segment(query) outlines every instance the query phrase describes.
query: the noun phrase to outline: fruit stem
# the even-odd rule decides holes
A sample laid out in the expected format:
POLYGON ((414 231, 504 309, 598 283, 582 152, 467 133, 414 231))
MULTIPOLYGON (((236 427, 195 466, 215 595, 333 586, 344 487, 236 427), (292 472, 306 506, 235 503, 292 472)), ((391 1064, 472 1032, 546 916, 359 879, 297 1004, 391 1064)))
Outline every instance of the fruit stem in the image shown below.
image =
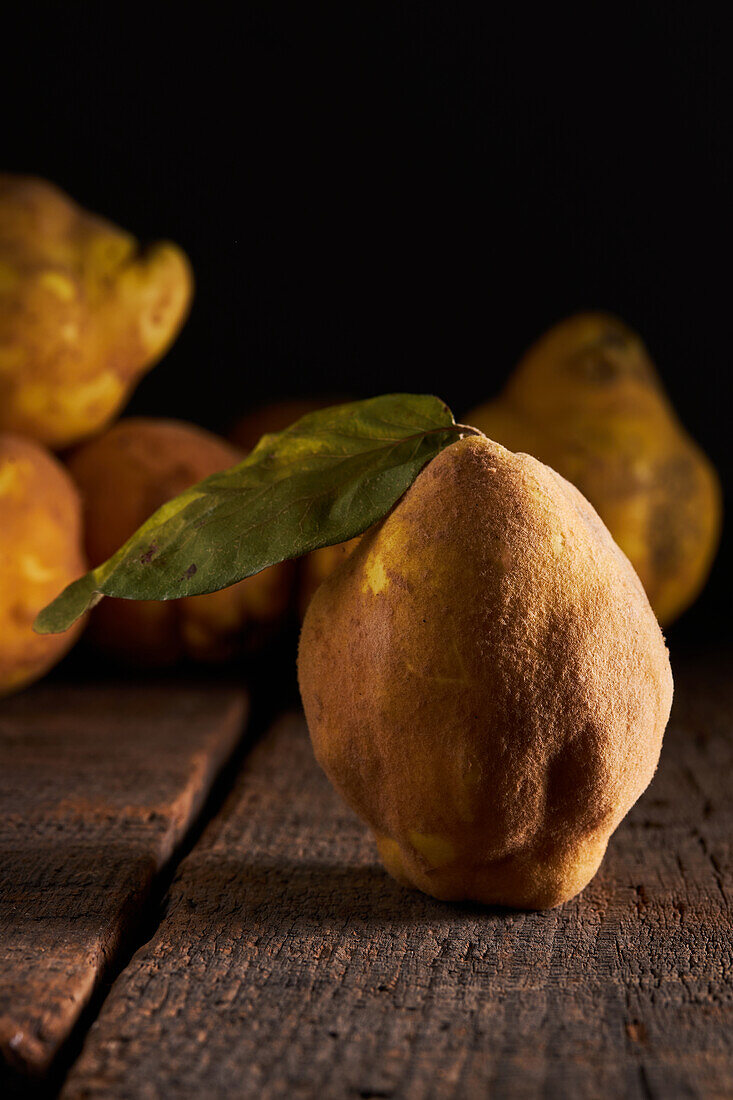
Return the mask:
POLYGON ((471 426, 460 424, 455 424, 456 428, 461 432, 460 438, 469 435, 473 435, 481 437, 484 437, 484 433, 480 430, 471 426))

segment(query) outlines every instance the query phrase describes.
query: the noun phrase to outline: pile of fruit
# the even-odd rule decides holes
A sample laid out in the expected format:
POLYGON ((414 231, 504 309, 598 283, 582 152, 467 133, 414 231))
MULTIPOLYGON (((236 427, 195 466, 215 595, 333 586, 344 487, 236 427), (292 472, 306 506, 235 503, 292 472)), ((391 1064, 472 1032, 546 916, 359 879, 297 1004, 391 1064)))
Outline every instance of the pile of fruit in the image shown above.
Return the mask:
MULTIPOLYGON (((111 555, 161 503, 208 475, 236 464, 265 431, 281 429, 312 406, 306 402, 252 413, 235 426, 231 443, 191 424, 165 419, 129 418, 116 421, 137 382, 174 342, 190 307, 194 284, 188 259, 177 246, 165 242, 142 250, 132 236, 82 209, 55 187, 38 179, 0 175, 0 696, 16 692, 49 671, 79 638, 83 622, 60 635, 38 635, 31 627, 38 612, 70 582, 111 555)), ((220 592, 176 602, 107 600, 89 616, 87 641, 111 656, 139 666, 166 666, 185 658, 215 662, 260 645, 285 618, 296 595, 293 565, 285 563, 220 592)), ((323 565, 317 557, 299 570, 298 591, 311 592, 323 565)))
MULTIPOLYGON (((434 398, 400 405, 399 395, 314 414, 329 402, 284 403, 245 417, 227 440, 178 420, 116 419, 134 385, 174 341, 190 305, 193 278, 185 255, 171 243, 141 251, 132 237, 79 208, 56 188, 39 180, 0 176, 0 695, 18 690, 47 672, 75 642, 86 620, 88 642, 118 660, 155 667, 187 660, 217 662, 261 646, 296 608, 304 622, 298 656, 301 692, 317 759, 345 798, 372 828, 384 865, 397 878, 437 896, 536 908, 557 905, 582 889, 598 868, 610 835, 653 776, 671 704, 672 678, 661 630, 695 599, 707 577, 720 534, 721 506, 717 475, 674 415, 643 343, 625 324, 604 314, 582 314, 556 326, 527 351, 501 396, 468 414, 464 430, 434 398), (313 518, 305 507, 292 547, 193 595, 185 590, 198 565, 184 567, 173 599, 91 598, 63 622, 92 609, 62 633, 35 633, 35 616, 71 582, 107 560, 163 505, 161 524, 176 513, 173 497, 242 461, 263 434, 290 428, 280 456, 277 439, 254 452, 266 473, 316 456, 330 473, 328 448, 367 405, 377 447, 445 437, 376 516, 357 526, 348 517, 360 492, 369 501, 384 471, 363 472, 372 437, 352 433, 353 461, 362 474, 329 497, 342 541, 313 538, 313 518), (391 441, 388 411, 405 415, 391 441)), ((134 561, 151 561, 159 549, 154 536, 134 561)), ((232 557, 235 547, 217 544, 205 550, 232 557)))

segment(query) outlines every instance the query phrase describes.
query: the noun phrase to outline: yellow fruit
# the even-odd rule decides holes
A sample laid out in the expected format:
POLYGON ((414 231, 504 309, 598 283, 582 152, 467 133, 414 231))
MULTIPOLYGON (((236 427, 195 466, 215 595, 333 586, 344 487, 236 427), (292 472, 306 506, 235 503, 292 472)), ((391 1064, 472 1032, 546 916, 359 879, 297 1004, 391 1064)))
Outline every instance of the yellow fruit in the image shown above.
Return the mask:
POLYGON ((54 186, 39 179, 0 174, 0 429, 18 432, 58 449, 74 443, 102 429, 122 408, 136 382, 162 355, 177 334, 188 308, 192 292, 192 276, 186 256, 173 244, 157 243, 142 251, 135 238, 81 208, 54 186))
POLYGON ((427 466, 392 512, 366 534, 348 560, 318 588, 305 617, 299 652, 299 683, 316 757, 343 797, 373 830, 384 865, 393 876, 434 896, 533 909, 555 906, 580 892, 597 870, 612 832, 648 784, 655 770, 672 699, 672 678, 664 640, 639 580, 590 505, 571 484, 530 456, 514 454, 477 435, 447 448, 427 466))
POLYGON ((35 617, 63 588, 85 572, 86 566, 81 549, 81 509, 77 490, 63 466, 39 444, 7 433, 0 433, 0 697, 16 691, 37 679, 61 659, 80 633, 82 622, 60 635, 38 635, 31 629, 35 617))
MULTIPOLYGON (((69 468, 81 491, 84 508, 87 553, 93 568, 111 556, 160 505, 201 479, 239 462, 243 454, 221 439, 193 425, 171 420, 131 418, 122 420, 103 435, 81 447, 70 457, 69 468)), ((147 666, 171 665, 183 657, 203 661, 222 661, 238 650, 256 647, 283 618, 290 599, 291 563, 284 563, 265 570, 226 589, 209 594, 170 601, 103 600, 91 614, 89 637, 99 648, 126 661, 147 666)))
POLYGON ((681 425, 665 394, 656 371, 640 338, 619 320, 601 313, 574 316, 551 329, 526 353, 499 399, 467 413, 466 421, 512 450, 529 452, 573 482, 591 502, 639 574, 660 623, 669 624, 695 599, 705 582, 720 538, 721 494, 715 470, 681 425))

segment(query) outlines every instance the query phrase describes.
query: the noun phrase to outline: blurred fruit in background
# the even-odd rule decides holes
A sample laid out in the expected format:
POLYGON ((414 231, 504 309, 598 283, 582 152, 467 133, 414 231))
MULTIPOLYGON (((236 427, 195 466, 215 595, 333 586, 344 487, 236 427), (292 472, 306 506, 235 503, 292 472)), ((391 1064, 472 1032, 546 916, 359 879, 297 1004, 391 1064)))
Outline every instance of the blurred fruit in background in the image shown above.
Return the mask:
POLYGON ((566 319, 543 335, 523 357, 500 397, 469 412, 463 419, 512 451, 532 454, 574 483, 591 502, 638 573, 660 622, 668 625, 695 599, 705 582, 717 548, 721 523, 721 495, 718 478, 709 461, 682 427, 662 387, 659 377, 642 340, 619 319, 600 313, 586 313, 566 319))
POLYGON ((339 402, 338 398, 331 399, 323 398, 310 398, 290 399, 261 405, 238 419, 228 434, 229 440, 238 447, 247 452, 254 448, 263 435, 283 430, 290 426, 306 414, 339 402))
POLYGON ((0 433, 0 697, 20 689, 41 676, 60 660, 80 634, 82 622, 61 635, 38 635, 31 629, 36 614, 66 586, 85 572, 86 566, 82 550, 81 507, 78 493, 66 469, 42 446, 30 440, 7 433, 0 433))
MULTIPOLYGON (((230 440, 245 451, 253 449, 265 433, 282 431, 308 413, 333 405, 344 403, 349 399, 342 396, 322 397, 316 398, 289 399, 262 405, 239 419, 229 434, 230 440)), ((345 543, 341 543, 319 549, 303 556, 298 562, 296 601, 298 614, 301 620, 316 589, 345 559, 358 542, 357 538, 345 543)))
POLYGON ((313 595, 322 582, 336 570, 348 557, 359 543, 361 535, 348 541, 321 548, 310 553, 302 559, 297 594, 299 618, 303 619, 313 595))
MULTIPOLYGON (((242 453, 220 438, 193 425, 173 420, 128 418, 72 453, 68 466, 82 494, 87 552, 92 568, 111 556, 156 509, 173 497, 205 477, 240 462, 242 453)), ((139 666, 166 666, 185 658, 208 662, 224 660, 241 651, 252 650, 269 637, 285 616, 291 597, 292 562, 272 567, 219 592, 169 601, 135 601, 106 598, 92 611, 89 634, 91 642, 107 653, 139 666)))
POLYGON ((36 178, 0 174, 0 429, 21 433, 57 449, 69 446, 107 426, 123 406, 136 382, 163 354, 178 333, 192 297, 192 274, 186 257, 176 245, 161 242, 142 249, 132 236, 79 207, 57 187, 36 178))

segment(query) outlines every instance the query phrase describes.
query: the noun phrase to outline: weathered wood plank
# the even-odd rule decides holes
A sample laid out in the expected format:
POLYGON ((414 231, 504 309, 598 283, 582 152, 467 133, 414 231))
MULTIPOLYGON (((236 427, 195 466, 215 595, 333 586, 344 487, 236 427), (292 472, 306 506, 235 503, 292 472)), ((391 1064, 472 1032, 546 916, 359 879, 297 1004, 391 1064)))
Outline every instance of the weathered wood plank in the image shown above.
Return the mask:
POLYGON ((400 888, 382 873, 363 827, 338 801, 312 760, 302 720, 297 714, 282 719, 253 753, 226 807, 178 869, 161 925, 116 983, 63 1090, 65 1100, 161 1097, 389 1097, 416 1100, 431 1097, 728 1097, 733 1095, 730 870, 733 687, 727 665, 715 676, 701 667, 680 679, 678 699, 658 774, 651 789, 613 839, 603 869, 581 897, 553 912, 532 914, 446 905, 400 888))
POLYGON ((215 776, 241 736, 247 696, 229 688, 118 685, 78 687, 46 684, 0 705, 0 1048, 6 1071, 40 1076, 46 1073, 148 898, 156 876, 186 832, 210 790, 215 776))

